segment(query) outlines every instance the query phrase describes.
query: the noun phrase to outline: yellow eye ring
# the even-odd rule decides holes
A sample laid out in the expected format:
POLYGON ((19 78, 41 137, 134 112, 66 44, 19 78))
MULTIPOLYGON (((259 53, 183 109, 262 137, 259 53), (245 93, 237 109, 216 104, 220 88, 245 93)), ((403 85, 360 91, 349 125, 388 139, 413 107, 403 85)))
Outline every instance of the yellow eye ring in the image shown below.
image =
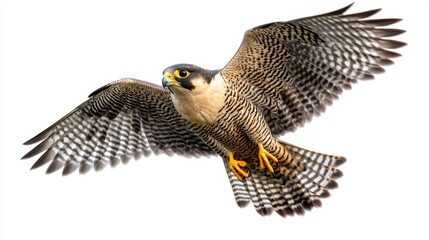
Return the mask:
POLYGON ((180 78, 185 78, 189 76, 189 71, 188 71, 185 69, 176 69, 174 73, 175 77, 180 78))

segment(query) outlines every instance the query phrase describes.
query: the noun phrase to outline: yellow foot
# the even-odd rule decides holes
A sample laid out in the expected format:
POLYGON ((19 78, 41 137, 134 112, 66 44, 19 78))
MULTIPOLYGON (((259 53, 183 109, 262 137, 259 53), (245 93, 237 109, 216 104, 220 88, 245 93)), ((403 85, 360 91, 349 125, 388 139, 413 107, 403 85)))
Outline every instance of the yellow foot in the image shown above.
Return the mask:
POLYGON ((266 167, 269 172, 273 173, 274 171, 271 165, 269 160, 271 160, 271 162, 276 163, 278 162, 277 158, 275 157, 264 149, 262 145, 263 144, 258 144, 259 150, 258 156, 260 163, 260 169, 264 170, 266 167))
POLYGON ((244 161, 237 160, 233 158, 233 154, 231 151, 229 154, 229 167, 230 169, 236 176, 240 181, 245 177, 248 177, 248 173, 243 170, 243 169, 241 168, 246 166, 246 162, 244 161))

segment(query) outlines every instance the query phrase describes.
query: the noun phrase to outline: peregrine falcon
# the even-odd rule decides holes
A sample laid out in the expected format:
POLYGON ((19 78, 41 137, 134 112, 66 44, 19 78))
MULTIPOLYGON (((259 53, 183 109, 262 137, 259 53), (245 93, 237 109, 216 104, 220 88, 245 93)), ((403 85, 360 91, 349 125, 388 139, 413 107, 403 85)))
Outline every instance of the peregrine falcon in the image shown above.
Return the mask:
POLYGON ((353 14, 344 14, 350 6, 325 14, 284 22, 275 22, 262 25, 247 31, 237 52, 225 67, 219 70, 209 70, 189 64, 179 64, 168 67, 163 72, 162 87, 141 80, 126 78, 108 84, 91 93, 88 99, 58 121, 24 144, 40 143, 25 155, 24 160, 43 152, 31 169, 50 163, 45 172, 50 173, 62 169, 62 174, 67 175, 77 170, 83 174, 93 168, 98 171, 108 165, 112 166, 155 153, 175 154, 189 157, 219 155, 223 161, 237 204, 242 208, 251 202, 260 215, 270 215, 274 210, 281 216, 303 215, 306 210, 321 206, 321 198, 329 197, 329 190, 338 186, 335 180, 343 174, 337 167, 346 161, 344 157, 319 153, 296 146, 279 139, 281 135, 293 131, 324 111, 341 93, 359 80, 373 79, 373 74, 384 72, 382 66, 392 64, 392 59, 401 55, 388 49, 403 47, 406 43, 386 38, 402 34, 403 30, 379 27, 395 24, 401 19, 365 19, 377 13, 380 9, 353 14))

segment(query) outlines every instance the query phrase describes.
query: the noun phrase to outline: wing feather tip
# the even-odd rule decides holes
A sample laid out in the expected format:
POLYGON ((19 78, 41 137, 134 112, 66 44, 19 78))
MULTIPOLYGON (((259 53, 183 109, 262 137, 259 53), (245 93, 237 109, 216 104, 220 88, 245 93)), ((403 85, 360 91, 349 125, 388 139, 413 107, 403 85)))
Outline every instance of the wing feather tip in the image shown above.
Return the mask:
POLYGON ((381 8, 377 8, 379 9, 375 9, 362 12, 352 14, 344 15, 343 17, 351 19, 356 19, 354 20, 363 19, 369 17, 381 11, 381 8))
POLYGON ((383 29, 373 29, 372 32, 373 33, 378 37, 391 37, 399 35, 404 33, 407 31, 400 29, 395 29, 385 28, 383 29))
POLYGON ((375 77, 372 73, 368 72, 366 72, 362 74, 359 78, 359 79, 364 80, 371 80, 375 79, 375 77))
POLYGON ((31 170, 35 169, 53 160, 55 156, 55 151, 51 149, 48 149, 32 166, 30 169, 31 170))
POLYGON ((288 216, 294 216, 295 214, 295 213, 291 207, 289 206, 285 206, 283 209, 283 210, 286 214, 288 216))
POLYGON ((94 170, 97 172, 101 171, 102 170, 107 166, 107 162, 106 162, 102 160, 99 160, 95 162, 94 166, 94 170))
POLYGON ((286 218, 288 216, 287 212, 283 209, 277 209, 275 210, 277 214, 284 218, 286 218))
POLYGON ((336 159, 334 166, 335 167, 337 167, 345 163, 347 160, 345 157, 338 157, 338 159, 336 159))
POLYGON ((313 201, 314 207, 318 208, 322 207, 322 201, 321 203, 320 199, 313 199, 313 201))
POLYGON ((324 187, 327 189, 334 189, 338 188, 338 183, 334 180, 330 180, 329 183, 324 187))
POLYGON ((389 64, 393 64, 393 61, 388 58, 396 58, 402 56, 401 54, 396 52, 390 51, 389 50, 380 48, 381 49, 377 49, 377 53, 382 57, 384 57, 385 58, 380 61, 383 61, 389 64))
POLYGON ((379 38, 381 39, 377 39, 377 41, 380 45, 381 47, 389 49, 395 49, 406 46, 408 44, 406 43, 401 41, 388 39, 379 38))
POLYGON ((369 67, 369 72, 375 74, 380 74, 385 72, 385 69, 382 67, 378 65, 374 65, 369 67))
POLYGON ((393 64, 394 62, 392 60, 385 58, 381 58, 377 60, 377 63, 381 65, 382 66, 388 66, 393 64))
POLYGON ((336 169, 335 170, 331 176, 331 179, 337 179, 342 177, 343 176, 343 172, 341 170, 337 169, 336 169))
POLYGON ((115 156, 116 157, 111 158, 110 162, 110 166, 113 168, 114 168, 119 165, 120 161, 120 160, 119 158, 115 156))
POLYGON ((366 26, 371 27, 375 27, 388 26, 399 22, 403 20, 399 18, 388 18, 384 19, 378 19, 362 20, 358 21, 366 26))
POLYGON ((50 174, 55 172, 64 166, 64 162, 60 161, 61 160, 54 159, 46 170, 46 174, 50 174))
POLYGON ((328 190, 326 189, 324 189, 321 193, 317 195, 319 198, 326 198, 330 197, 330 194, 328 190))
POLYGON ((293 209, 294 211, 297 215, 302 216, 305 214, 305 210, 303 206, 302 205, 298 205, 294 208, 293 209))
POLYGON ((39 142, 44 139, 48 137, 46 136, 49 135, 50 131, 50 129, 48 129, 38 134, 32 138, 23 143, 23 145, 31 145, 35 143, 39 142))
POLYGON ((339 15, 343 14, 354 5, 354 2, 352 2, 352 3, 340 9, 330 12, 320 15, 318 15, 318 17, 327 16, 335 15, 339 15))
POLYGON ((262 207, 255 210, 262 216, 270 216, 272 214, 273 210, 273 208, 269 207, 262 207))
POLYGON ((69 161, 65 166, 63 169, 62 174, 62 176, 67 176, 74 172, 75 171, 79 168, 79 165, 72 161, 69 161))
POLYGON ((236 202, 239 207, 242 208, 246 207, 251 202, 248 200, 241 199, 243 200, 237 200, 236 202))
POLYGON ((32 157, 44 151, 50 147, 52 143, 52 141, 48 139, 44 139, 46 140, 42 142, 32 149, 21 158, 21 160, 24 160, 32 157))
POLYGON ((36 155, 37 155, 37 153, 33 153, 33 151, 34 149, 30 151, 23 156, 22 156, 20 160, 25 160, 30 158, 36 155))
POLYGON ((313 201, 311 198, 306 201, 303 201, 302 206, 303 206, 305 210, 309 211, 312 210, 315 206, 313 201))
POLYGON ((81 174, 85 174, 91 170, 92 168, 92 164, 88 164, 87 162, 82 162, 79 168, 79 173, 81 174))

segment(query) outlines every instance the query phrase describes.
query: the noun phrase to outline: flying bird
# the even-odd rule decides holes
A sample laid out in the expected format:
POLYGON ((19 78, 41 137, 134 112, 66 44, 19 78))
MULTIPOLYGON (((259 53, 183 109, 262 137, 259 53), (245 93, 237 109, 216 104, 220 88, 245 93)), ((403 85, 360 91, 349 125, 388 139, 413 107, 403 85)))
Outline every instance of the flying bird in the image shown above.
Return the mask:
POLYGON ((324 111, 341 93, 359 80, 373 79, 373 74, 384 72, 383 66, 393 64, 391 59, 401 55, 388 49, 403 47, 406 43, 387 38, 401 34, 403 30, 382 27, 396 23, 402 19, 366 19, 379 11, 379 9, 353 14, 344 14, 350 6, 325 14, 284 22, 275 22, 262 25, 247 31, 237 52, 224 68, 217 70, 209 70, 190 64, 179 64, 168 67, 163 72, 162 87, 140 80, 127 78, 112 82, 91 93, 88 99, 58 121, 24 144, 40 143, 21 158, 26 159, 43 153, 33 165, 32 170, 50 162, 46 172, 51 173, 61 169, 64 176, 77 170, 84 174, 91 169, 102 170, 107 164, 112 166, 155 153, 175 154, 190 157, 219 155, 223 161, 237 204, 242 208, 252 202, 257 212, 262 215, 270 215, 274 210, 283 217, 304 214, 306 210, 321 206, 321 199, 329 196, 329 190, 338 186, 335 180, 343 174, 337 167, 346 161, 344 157, 319 153, 296 146, 279 139, 281 135, 293 131, 324 111))

